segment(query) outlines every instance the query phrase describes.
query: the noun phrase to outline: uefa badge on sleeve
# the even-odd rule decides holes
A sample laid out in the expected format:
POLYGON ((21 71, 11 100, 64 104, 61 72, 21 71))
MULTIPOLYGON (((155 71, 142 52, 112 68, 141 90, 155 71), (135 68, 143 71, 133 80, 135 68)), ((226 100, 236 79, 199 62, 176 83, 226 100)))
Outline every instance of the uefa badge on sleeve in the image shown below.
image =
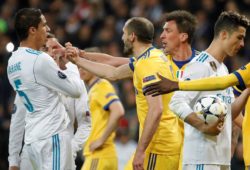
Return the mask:
POLYGON ((62 79, 66 79, 67 77, 63 72, 59 71, 58 72, 58 77, 62 79))

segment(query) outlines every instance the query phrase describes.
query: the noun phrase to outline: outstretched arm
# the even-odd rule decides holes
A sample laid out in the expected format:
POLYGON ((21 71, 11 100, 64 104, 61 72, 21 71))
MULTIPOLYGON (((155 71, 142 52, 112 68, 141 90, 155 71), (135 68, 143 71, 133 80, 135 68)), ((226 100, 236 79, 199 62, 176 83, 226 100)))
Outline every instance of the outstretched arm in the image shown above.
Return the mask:
POLYGON ((144 126, 135 154, 135 156, 133 162, 133 168, 136 170, 138 170, 143 169, 143 165, 145 157, 145 152, 149 144, 153 137, 153 136, 157 129, 159 125, 163 109, 162 96, 153 97, 149 96, 146 96, 147 101, 148 105, 149 106, 147 115, 145 119, 144 126))
POLYGON ((228 76, 214 77, 207 78, 196 80, 186 81, 182 81, 176 82, 178 81, 172 81, 158 74, 159 78, 161 79, 159 82, 153 83, 147 86, 144 90, 144 94, 148 95, 152 95, 155 96, 179 90, 186 91, 204 91, 221 90, 231 86, 238 85, 239 83, 237 78, 234 74, 226 75, 228 76))
POLYGON ((87 52, 83 50, 80 50, 80 57, 85 58, 85 59, 100 63, 106 64, 116 67, 126 64, 130 63, 129 62, 129 58, 121 57, 117 57, 102 53, 92 52, 87 52))
POLYGON ((244 90, 240 96, 236 98, 236 99, 232 104, 232 120, 234 120, 241 112, 245 106, 247 101, 249 97, 250 91, 249 87, 248 89, 244 90))
POLYGON ((115 101, 117 102, 114 102, 109 106, 110 114, 107 126, 100 138, 99 138, 91 143, 90 146, 90 151, 92 152, 97 149, 101 147, 103 147, 102 146, 115 129, 117 127, 118 121, 124 114, 124 109, 122 105, 119 101, 115 101))
POLYGON ((66 51, 66 56, 73 62, 78 66, 98 76, 99 77, 107 79, 111 81, 132 77, 133 73, 130 69, 129 64, 127 64, 120 66, 116 68, 116 67, 105 64, 94 62, 79 57, 78 53, 74 47, 67 46, 66 51))

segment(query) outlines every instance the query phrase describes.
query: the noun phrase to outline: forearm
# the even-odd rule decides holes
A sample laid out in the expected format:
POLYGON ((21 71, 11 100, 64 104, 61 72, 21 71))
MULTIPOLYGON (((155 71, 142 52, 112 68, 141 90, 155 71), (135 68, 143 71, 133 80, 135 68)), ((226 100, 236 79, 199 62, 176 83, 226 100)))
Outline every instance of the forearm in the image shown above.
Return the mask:
POLYGON ((235 85, 239 85, 238 80, 234 74, 229 74, 231 75, 220 77, 213 77, 207 78, 200 80, 182 81, 179 82, 179 90, 188 91, 207 91, 218 90, 222 90, 226 88, 235 85))
POLYGON ((242 125, 244 117, 243 118, 242 111, 233 121, 235 125, 236 125, 241 129, 242 129, 242 125))
POLYGON ((247 90, 244 90, 242 94, 238 97, 236 99, 232 104, 232 120, 233 120, 238 116, 245 106, 249 96, 249 91, 250 91, 249 89, 245 89, 247 90))
POLYGON ((102 53, 90 52, 85 52, 81 50, 80 55, 80 57, 84 58, 88 60, 95 61, 101 63, 108 64, 116 67, 124 64, 128 64, 129 63, 129 59, 124 57, 117 57, 102 53))
POLYGON ((197 116, 195 112, 193 112, 187 116, 184 120, 184 121, 198 130, 204 133, 205 131, 204 132, 205 121, 204 121, 197 116))
POLYGON ((114 76, 115 70, 116 68, 112 66, 100 63, 93 62, 89 60, 83 59, 85 58, 79 58, 77 59, 75 64, 84 69, 94 74, 99 77, 107 79, 112 81, 113 79, 114 81, 114 76))
POLYGON ((114 116, 110 116, 110 118, 109 118, 107 126, 100 138, 101 140, 101 141, 105 142, 112 133, 113 132, 114 132, 117 127, 118 121, 121 116, 119 115, 112 115, 114 116))
POLYGON ((241 132, 241 129, 234 123, 232 123, 232 133, 231 148, 231 159, 233 157, 235 150, 235 149, 237 145, 239 136, 241 132))
POLYGON ((153 137, 153 136, 157 129, 158 128, 162 113, 157 112, 149 111, 147 115, 144 123, 144 127, 139 141, 138 144, 137 148, 137 152, 141 152, 144 153, 153 137))

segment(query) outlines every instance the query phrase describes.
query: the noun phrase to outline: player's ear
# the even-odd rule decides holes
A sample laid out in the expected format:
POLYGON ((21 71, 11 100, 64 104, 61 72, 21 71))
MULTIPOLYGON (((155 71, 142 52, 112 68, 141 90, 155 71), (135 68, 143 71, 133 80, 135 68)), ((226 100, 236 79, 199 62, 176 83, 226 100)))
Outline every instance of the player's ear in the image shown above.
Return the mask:
POLYGON ((223 40, 227 38, 228 34, 228 32, 224 30, 222 30, 219 35, 219 37, 223 40))
POLYGON ((129 37, 130 41, 133 42, 135 41, 136 37, 135 33, 133 32, 132 32, 129 37))
POLYGON ((30 26, 29 31, 30 34, 34 34, 35 33, 37 29, 35 27, 31 27, 30 26))
POLYGON ((187 41, 188 39, 188 34, 186 33, 181 33, 180 36, 180 41, 183 42, 187 41))

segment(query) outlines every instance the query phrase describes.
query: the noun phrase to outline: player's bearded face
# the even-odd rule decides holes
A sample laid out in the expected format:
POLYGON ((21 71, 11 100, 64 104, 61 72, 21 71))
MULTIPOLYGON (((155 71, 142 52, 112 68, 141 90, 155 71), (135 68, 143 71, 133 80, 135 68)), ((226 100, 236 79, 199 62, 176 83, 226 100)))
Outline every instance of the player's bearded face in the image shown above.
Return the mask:
POLYGON ((124 51, 123 51, 125 55, 131 55, 133 52, 133 47, 132 43, 128 41, 124 41, 124 51))
POLYGON ((124 26, 123 30, 123 34, 122 38, 124 45, 124 49, 123 51, 125 55, 131 55, 133 52, 133 47, 132 43, 129 39, 129 34, 127 28, 126 30, 126 26, 124 26))

